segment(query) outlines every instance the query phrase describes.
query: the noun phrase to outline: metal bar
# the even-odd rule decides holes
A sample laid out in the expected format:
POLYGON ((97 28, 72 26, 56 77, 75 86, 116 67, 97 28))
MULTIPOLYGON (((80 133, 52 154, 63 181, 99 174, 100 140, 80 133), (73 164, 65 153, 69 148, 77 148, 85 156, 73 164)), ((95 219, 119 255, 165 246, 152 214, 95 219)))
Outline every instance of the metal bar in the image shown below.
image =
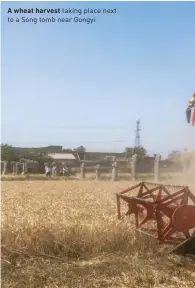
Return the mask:
POLYGON ((188 189, 188 194, 189 198, 194 202, 195 205, 195 196, 189 189, 188 187, 187 191, 188 189))
POLYGON ((142 181, 141 183, 140 188, 137 196, 140 197, 143 193, 143 189, 144 185, 143 187, 144 183, 142 181))
POLYGON ((191 237, 180 244, 178 246, 172 250, 170 251, 173 253, 180 255, 190 254, 195 255, 195 235, 193 236, 191 236, 191 237))
MULTIPOLYGON (((177 188, 180 189, 184 188, 188 188, 188 186, 175 185, 167 184, 162 186, 173 188, 177 188)), ((143 182, 146 184, 155 186, 153 185, 162 185, 162 184, 150 182, 143 182)))
POLYGON ((169 196, 172 197, 172 195, 164 185, 162 185, 162 188, 165 193, 169 196))
POLYGON ((135 204, 153 204, 153 202, 151 202, 151 201, 136 197, 123 195, 116 195, 120 198, 128 202, 134 201, 135 202, 137 203, 135 204), (131 201, 128 201, 129 200, 131 201))
MULTIPOLYGON (((185 189, 181 189, 183 190, 178 191, 173 194, 171 194, 171 199, 172 199, 170 203, 174 201, 172 200, 176 200, 175 199, 174 197, 179 195, 180 193, 181 195, 182 197, 182 195, 185 191, 185 189)), ((164 198, 159 201, 158 202, 158 203, 162 203, 167 201, 168 199, 170 202, 170 196, 168 196, 164 198)))
POLYGON ((133 190, 141 186, 142 182, 138 184, 134 186, 133 186, 121 191, 122 192, 117 193, 117 195, 120 194, 118 195, 123 194, 125 193, 133 190))
POLYGON ((165 203, 162 203, 162 204, 167 206, 173 203, 175 203, 173 204, 177 203, 177 206, 180 206, 180 204, 179 204, 175 201, 182 200, 184 196, 185 195, 180 195, 178 196, 174 199, 172 199, 165 203))
POLYGON ((155 238, 155 236, 144 231, 140 229, 135 229, 135 231, 150 237, 155 239, 158 240, 156 236, 155 238))
POLYGON ((143 181, 143 186, 148 192, 150 190, 147 186, 145 181, 144 183, 143 181))

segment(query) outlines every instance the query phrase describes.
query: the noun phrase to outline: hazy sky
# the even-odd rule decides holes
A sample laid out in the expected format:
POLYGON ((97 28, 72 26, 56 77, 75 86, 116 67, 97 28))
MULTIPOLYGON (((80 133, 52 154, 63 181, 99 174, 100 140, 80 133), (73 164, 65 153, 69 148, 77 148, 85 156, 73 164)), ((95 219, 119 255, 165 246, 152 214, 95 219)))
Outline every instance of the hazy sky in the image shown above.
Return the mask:
MULTIPOLYGON (((141 121, 141 144, 147 148, 150 153, 166 153, 172 149, 195 148, 195 129, 186 123, 185 111, 188 101, 195 89, 195 2, 189 2, 93 2, 3 2, 2 7, 2 141, 17 146, 63 145, 68 148, 76 147, 82 145, 92 151, 123 151, 125 147, 134 145, 135 123, 138 117, 141 121), (79 23, 8 23, 7 17, 42 17, 42 15, 7 15, 8 8, 28 8, 117 8, 117 14, 97 16, 94 24, 79 23)), ((64 15, 55 15, 55 17, 68 17, 64 15)))

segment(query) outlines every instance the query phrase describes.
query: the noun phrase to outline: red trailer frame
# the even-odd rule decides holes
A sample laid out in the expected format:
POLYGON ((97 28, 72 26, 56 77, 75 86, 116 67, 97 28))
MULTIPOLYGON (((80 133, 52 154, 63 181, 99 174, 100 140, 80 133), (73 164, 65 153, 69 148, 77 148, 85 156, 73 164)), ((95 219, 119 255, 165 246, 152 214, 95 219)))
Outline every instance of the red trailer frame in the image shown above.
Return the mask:
POLYGON ((118 218, 122 219, 121 205, 121 201, 126 202, 127 206, 127 210, 124 216, 129 216, 133 214, 135 219, 135 227, 140 231, 146 232, 160 241, 160 243, 173 244, 177 245, 190 238, 195 229, 195 197, 187 186, 167 185, 158 184, 154 183, 142 182, 116 194, 117 202, 117 210, 118 218), (128 192, 132 192, 138 189, 138 192, 136 196, 127 195, 128 192))

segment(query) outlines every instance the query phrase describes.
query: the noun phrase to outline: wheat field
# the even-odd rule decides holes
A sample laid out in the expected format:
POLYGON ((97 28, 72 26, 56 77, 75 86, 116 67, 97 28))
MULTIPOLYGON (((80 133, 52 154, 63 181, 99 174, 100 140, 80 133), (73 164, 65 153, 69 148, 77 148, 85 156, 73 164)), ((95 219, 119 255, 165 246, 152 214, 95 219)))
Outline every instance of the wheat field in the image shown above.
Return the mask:
POLYGON ((164 253, 154 241, 142 237, 138 238, 135 233, 129 220, 118 221, 116 215, 116 208, 115 193, 132 184, 126 181, 114 183, 110 181, 94 181, 89 180, 81 181, 54 181, 2 181, 2 230, 1 241, 2 245, 1 266, 2 287, 33 288, 39 287, 50 288, 58 287, 67 288, 91 288, 110 287, 119 288, 154 287, 159 288, 176 287, 195 287, 195 269, 194 264, 191 260, 164 253))

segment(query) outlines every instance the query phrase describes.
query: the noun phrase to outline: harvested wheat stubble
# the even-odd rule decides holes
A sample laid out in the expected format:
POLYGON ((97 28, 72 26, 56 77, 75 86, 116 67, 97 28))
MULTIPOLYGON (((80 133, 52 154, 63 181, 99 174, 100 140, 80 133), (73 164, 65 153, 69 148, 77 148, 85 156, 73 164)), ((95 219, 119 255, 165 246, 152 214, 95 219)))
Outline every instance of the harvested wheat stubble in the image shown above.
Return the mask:
POLYGON ((137 238, 128 220, 121 221, 117 220, 116 213, 115 193, 132 184, 126 181, 115 184, 109 181, 36 181, 30 182, 18 181, 16 182, 3 182, 2 189, 2 287, 50 287, 86 287, 126 287, 195 287, 195 270, 193 262, 172 255, 166 256, 161 253, 157 244, 147 239, 137 238))

